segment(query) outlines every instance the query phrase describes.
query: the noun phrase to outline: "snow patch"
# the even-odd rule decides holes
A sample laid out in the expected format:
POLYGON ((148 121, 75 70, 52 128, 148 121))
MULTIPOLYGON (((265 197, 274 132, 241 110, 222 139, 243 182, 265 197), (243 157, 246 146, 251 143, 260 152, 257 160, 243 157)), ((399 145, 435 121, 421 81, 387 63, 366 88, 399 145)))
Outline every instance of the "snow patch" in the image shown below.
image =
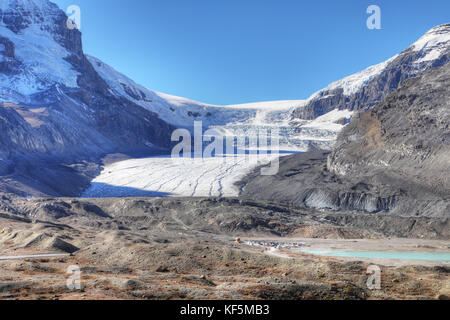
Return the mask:
POLYGON ((399 56, 397 55, 379 64, 369 67, 364 70, 332 83, 325 88, 313 94, 308 100, 311 101, 317 99, 326 97, 326 92, 338 89, 343 89, 343 94, 346 96, 350 96, 358 91, 371 80, 381 73, 393 60, 399 56))
POLYGON ((448 50, 450 42, 450 25, 442 25, 432 29, 423 36, 411 46, 412 50, 418 52, 422 53, 423 57, 415 62, 417 64, 433 61, 440 58, 442 54, 443 54, 448 50))
POLYGON ((286 111, 297 108, 302 106, 307 102, 304 100, 283 100, 281 101, 274 101, 258 102, 243 104, 231 105, 227 105, 226 108, 241 109, 252 109, 264 111, 286 111))
POLYGON ((450 41, 450 26, 449 24, 443 25, 433 28, 412 45, 412 49, 415 51, 421 51, 428 48, 435 48, 439 50, 441 44, 444 44, 450 41))
POLYGON ((353 115, 355 111, 344 110, 340 110, 336 109, 332 111, 311 121, 303 126, 305 128, 312 128, 324 130, 332 131, 337 133, 341 131, 345 124, 337 123, 339 121, 345 119, 345 122, 348 123, 353 115))

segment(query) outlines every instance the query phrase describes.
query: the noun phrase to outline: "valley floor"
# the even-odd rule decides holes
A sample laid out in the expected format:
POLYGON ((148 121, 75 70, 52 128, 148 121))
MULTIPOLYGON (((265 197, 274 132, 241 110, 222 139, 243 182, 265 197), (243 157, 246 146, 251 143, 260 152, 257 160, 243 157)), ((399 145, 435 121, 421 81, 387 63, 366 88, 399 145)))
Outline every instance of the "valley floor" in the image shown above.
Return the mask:
POLYGON ((308 249, 340 249, 447 252, 450 244, 447 240, 392 239, 380 232, 339 225, 327 219, 327 213, 323 213, 234 198, 165 198, 159 199, 139 198, 103 199, 27 199, 4 196, 0 202, 0 248, 3 256, 24 256, 38 254, 57 254, 72 253, 68 256, 44 257, 0 261, 0 297, 4 299, 421 299, 449 298, 449 263, 414 261, 388 261, 323 257, 282 248, 278 250, 249 245, 248 241, 284 243, 304 243, 308 249), (368 266, 378 264, 383 272, 381 290, 371 290, 367 288, 368 266), (72 290, 67 287, 68 271, 75 267, 80 269, 82 290, 72 290))

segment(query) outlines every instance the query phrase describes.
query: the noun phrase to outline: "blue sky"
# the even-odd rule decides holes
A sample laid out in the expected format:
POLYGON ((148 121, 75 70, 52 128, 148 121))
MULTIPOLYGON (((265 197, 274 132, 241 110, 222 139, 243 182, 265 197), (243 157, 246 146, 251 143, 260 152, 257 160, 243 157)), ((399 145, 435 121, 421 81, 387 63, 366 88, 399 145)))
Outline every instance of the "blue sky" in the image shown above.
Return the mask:
POLYGON ((155 90, 218 105, 274 100, 304 99, 331 82, 383 61, 402 51, 432 27, 450 21, 450 1, 446 0, 385 0, 364 1, 360 0, 315 0, 311 1, 293 0, 66 0, 51 0, 64 9, 75 3, 81 8, 82 27, 84 50, 109 64, 142 85, 155 90), (366 28, 367 7, 374 4, 381 8, 382 30, 370 30, 366 28))

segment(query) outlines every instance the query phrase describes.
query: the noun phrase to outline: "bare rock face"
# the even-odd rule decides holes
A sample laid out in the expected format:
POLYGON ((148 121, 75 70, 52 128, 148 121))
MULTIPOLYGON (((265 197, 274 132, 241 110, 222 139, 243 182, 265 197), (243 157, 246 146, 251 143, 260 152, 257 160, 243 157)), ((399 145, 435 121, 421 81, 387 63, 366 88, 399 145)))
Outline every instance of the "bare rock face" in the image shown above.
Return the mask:
POLYGON ((267 200, 296 206, 322 210, 341 211, 351 211, 375 213, 388 212, 395 209, 400 197, 395 191, 381 192, 374 191, 374 182, 368 179, 347 179, 329 171, 326 166, 328 153, 318 151, 289 156, 281 159, 279 172, 273 176, 262 176, 256 171, 248 175, 240 182, 242 191, 240 196, 246 198, 267 200))
POLYGON ((371 110, 357 116, 343 131, 339 137, 334 150, 328 159, 328 170, 340 176, 389 176, 389 184, 397 187, 399 193, 407 195, 414 201, 447 200, 447 205, 442 205, 441 210, 449 212, 450 176, 446 173, 450 172, 450 132, 449 128, 450 110, 450 64, 446 65, 426 73, 421 77, 409 80, 406 85, 387 97, 385 101, 371 110))
POLYGON ((14 52, 15 50, 14 43, 8 39, 0 36, 0 46, 2 57, 0 60, 0 72, 4 73, 8 73, 12 71, 12 69, 18 65, 18 62, 14 60, 14 52))

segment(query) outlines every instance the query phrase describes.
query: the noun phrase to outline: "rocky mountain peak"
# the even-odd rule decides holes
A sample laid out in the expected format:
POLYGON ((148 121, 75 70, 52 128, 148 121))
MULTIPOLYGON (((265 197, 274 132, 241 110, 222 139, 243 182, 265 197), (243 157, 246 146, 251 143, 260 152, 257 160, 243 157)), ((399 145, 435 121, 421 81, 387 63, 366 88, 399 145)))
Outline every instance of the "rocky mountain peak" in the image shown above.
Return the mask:
POLYGON ((1 0, 0 5, 0 23, 8 28, 13 32, 17 33, 26 28, 32 24, 37 24, 52 23, 55 17, 57 18, 60 14, 59 8, 54 4, 46 0, 1 0))
POLYGON ((31 32, 34 34, 39 33, 47 38, 49 34, 55 41, 73 54, 82 56, 81 33, 77 30, 72 30, 67 28, 67 16, 57 5, 47 0, 0 0, 0 27, 5 27, 17 35, 26 35, 31 32))
POLYGON ((81 32, 67 28, 67 16, 57 5, 47 0, 0 0, 0 46, 0 74, 0 98, 12 102, 20 102, 27 101, 26 97, 32 94, 44 91, 56 84, 61 84, 67 87, 73 88, 78 86, 77 82, 80 71, 74 65, 73 61, 83 59, 81 32))

